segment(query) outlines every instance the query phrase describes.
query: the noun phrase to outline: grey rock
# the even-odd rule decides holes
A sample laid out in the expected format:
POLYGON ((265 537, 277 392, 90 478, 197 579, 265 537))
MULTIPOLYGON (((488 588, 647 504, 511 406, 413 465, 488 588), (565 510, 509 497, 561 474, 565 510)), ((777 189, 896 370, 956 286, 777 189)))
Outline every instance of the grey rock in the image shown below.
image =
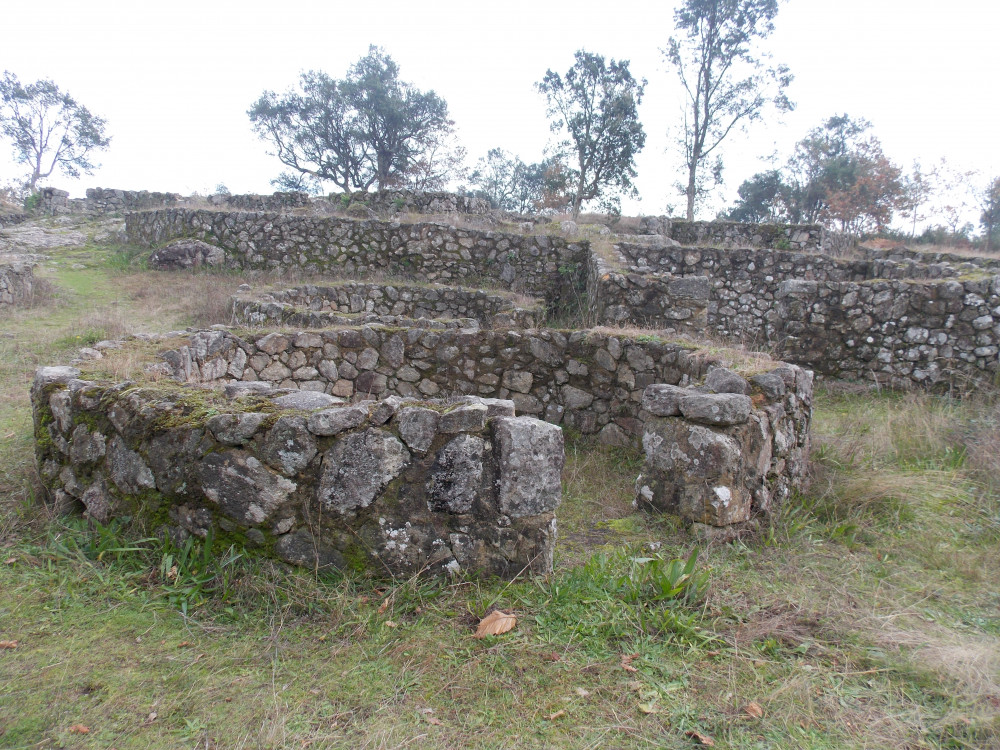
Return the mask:
POLYGON ((680 400, 690 393, 687 389, 667 384, 653 384, 646 387, 642 395, 641 404, 643 409, 656 416, 667 417, 679 415, 680 411, 680 400))
POLYGON ((787 391, 785 383, 781 376, 774 372, 768 372, 759 374, 752 376, 749 380, 752 386, 759 389, 769 401, 776 401, 784 397, 787 391))
POLYGON ((293 476, 302 471, 317 454, 317 448, 315 440, 307 427, 305 418, 297 416, 282 416, 266 434, 261 450, 261 457, 271 466, 278 469, 287 476, 293 476))
POLYGON ((472 403, 455 408, 443 414, 440 419, 438 431, 444 433, 473 432, 479 432, 483 430, 486 424, 488 413, 488 407, 484 404, 472 403))
POLYGON ((49 367, 39 367, 35 371, 32 389, 38 391, 50 385, 57 384, 67 384, 71 380, 78 378, 81 373, 79 369, 66 366, 53 366, 49 367))
POLYGON ((567 409, 578 410, 587 408, 594 402, 594 396, 588 392, 570 385, 565 385, 562 389, 563 403, 567 409))
POLYGON ((239 522, 249 524, 263 524, 270 520, 288 500, 297 487, 296 483, 270 470, 251 454, 238 450, 209 453, 196 466, 195 473, 204 495, 209 501, 218 506, 225 515, 239 522))
POLYGON ((222 248, 196 239, 180 239, 172 242, 154 251, 150 256, 149 262, 151 267, 161 269, 189 269, 204 266, 215 267, 225 263, 225 253, 222 248))
POLYGON ((106 464, 111 480, 122 492, 133 495, 147 489, 155 489, 155 481, 152 472, 138 453, 129 449, 121 438, 116 435, 108 442, 106 464))
POLYGON ((427 408, 414 406, 401 408, 396 416, 395 423, 400 435, 410 449, 424 454, 431 446, 435 437, 438 433, 441 416, 438 412, 427 408))
POLYGON ((223 385, 223 393, 227 398, 232 399, 251 394, 256 394, 269 392, 274 388, 273 383, 265 381, 241 381, 243 382, 230 383, 223 385))
POLYGON ((309 411, 322 408, 327 408, 335 404, 345 403, 343 399, 325 393, 314 391, 305 391, 299 390, 273 399, 274 404, 282 408, 309 411))
POLYGON ((273 333, 264 336, 256 341, 256 345, 259 350, 269 355, 274 355, 279 354, 287 350, 291 342, 287 336, 277 333, 273 333))
POLYGON ((741 394, 703 394, 690 392, 680 399, 679 406, 682 415, 689 420, 703 424, 723 426, 742 424, 748 420, 752 405, 750 398, 741 394))
POLYGON ((102 474, 97 472, 92 483, 80 498, 85 508, 85 515, 102 524, 106 523, 111 518, 114 502, 108 491, 106 483, 102 474))
POLYGON ((468 513, 473 507, 483 476, 483 458, 486 444, 482 438, 470 435, 460 435, 445 445, 438 453, 426 484, 426 491, 428 495, 428 508, 432 511, 445 511, 458 514, 468 513))
POLYGON ((104 456, 106 451, 106 439, 104 435, 98 432, 90 432, 85 425, 80 424, 73 431, 70 441, 70 458, 73 463, 78 465, 96 461, 104 456))
POLYGON ((206 427, 219 442, 231 446, 238 446, 243 444, 253 437, 267 417, 266 413, 247 412, 235 414, 221 414, 211 417, 206 423, 206 427))
POLYGON ((630 447, 634 444, 634 440, 618 425, 614 423, 609 423, 602 428, 598 435, 598 440, 599 444, 610 447, 630 447))
POLYGON ((711 391, 718 394, 727 393, 732 393, 745 395, 749 395, 751 391, 750 385, 744 378, 733 371, 726 368, 718 367, 711 370, 706 377, 705 384, 711 391))
POLYGON ((307 424, 309 431, 318 436, 331 436, 359 426, 369 418, 368 406, 359 404, 315 412, 309 416, 307 424))
POLYGON ((318 493, 318 498, 325 508, 341 514, 347 514, 370 505, 403 470, 410 462, 410 454, 397 438, 372 428, 363 431, 352 433, 340 439, 324 455, 318 493))
POLYGON ((512 518, 532 516, 555 510, 561 500, 561 474, 565 459, 563 433, 559 427, 530 417, 499 417, 492 421, 496 449, 498 453, 500 470, 499 485, 499 501, 501 513, 512 518))
POLYGON ((345 567, 343 556, 331 546, 316 539, 308 529, 300 529, 295 532, 281 536, 275 545, 275 552, 279 558, 291 564, 312 569, 329 567, 341 569, 345 567))
POLYGON ((504 373, 502 379, 502 385, 509 390, 525 394, 530 392, 533 382, 533 375, 529 372, 525 371, 508 369, 504 373))

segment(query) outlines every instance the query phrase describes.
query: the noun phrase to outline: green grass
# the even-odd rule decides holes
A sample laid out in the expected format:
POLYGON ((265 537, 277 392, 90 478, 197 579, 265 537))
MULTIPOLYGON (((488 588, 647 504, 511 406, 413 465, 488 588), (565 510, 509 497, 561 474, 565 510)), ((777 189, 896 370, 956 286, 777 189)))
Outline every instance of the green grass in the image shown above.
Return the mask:
POLYGON ((354 575, 318 577, 227 549, 207 558, 198 544, 180 548, 121 529, 92 527, 78 518, 53 518, 35 500, 28 388, 34 366, 65 361, 80 344, 129 330, 162 330, 211 321, 239 277, 154 272, 113 259, 115 250, 90 247, 52 252, 54 264, 45 270, 59 290, 50 301, 3 317, 0 358, 0 641, 17 641, 16 648, 0 648, 0 746, 7 748, 561 747, 693 748, 692 731, 711 737, 719 748, 1000 748, 1000 437, 1000 413, 992 396, 965 399, 820 390, 813 429, 815 479, 809 492, 789 499, 771 526, 743 542, 700 549, 673 520, 635 513, 630 502, 642 457, 631 451, 604 451, 579 438, 569 440, 554 575, 515 581, 381 581, 354 575), (503 636, 472 638, 478 619, 494 607, 517 615, 518 627, 503 636))

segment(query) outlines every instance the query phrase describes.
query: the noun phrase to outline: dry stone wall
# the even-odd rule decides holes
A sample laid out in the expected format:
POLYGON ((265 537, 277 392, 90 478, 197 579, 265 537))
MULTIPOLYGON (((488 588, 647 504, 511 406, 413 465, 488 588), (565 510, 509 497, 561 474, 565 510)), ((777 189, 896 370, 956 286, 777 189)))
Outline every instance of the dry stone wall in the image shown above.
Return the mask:
POLYGON ((778 294, 777 316, 781 323, 780 356, 814 367, 818 372, 840 378, 873 380, 895 387, 959 382, 963 379, 997 379, 1000 347, 1000 276, 969 280, 830 282, 788 280, 781 284, 778 294))
POLYGON ((302 192, 276 192, 270 195, 249 194, 231 195, 217 195, 209 196, 209 203, 237 210, 262 211, 282 211, 307 207, 311 204, 309 194, 302 192))
POLYGON ((98 188, 86 189, 86 197, 85 208, 87 212, 99 214, 111 214, 145 210, 176 205, 181 199, 180 194, 143 191, 136 191, 98 188))
POLYGON ((488 281, 515 291, 543 297, 553 307, 576 305, 584 285, 589 245, 558 237, 521 235, 510 233, 460 229, 437 223, 402 224, 398 222, 364 221, 336 218, 316 218, 268 213, 233 213, 180 209, 131 213, 126 216, 126 231, 130 242, 151 247, 178 238, 194 238, 222 248, 226 266, 245 269, 262 268, 368 276, 382 274, 433 282, 463 284, 471 279, 488 281))
POLYGON ((550 573, 564 452, 561 429, 536 419, 514 416, 512 402, 468 399, 452 404, 393 399, 349 405, 319 393, 227 389, 227 394, 160 384, 111 383, 82 380, 73 367, 40 368, 31 389, 40 476, 58 507, 82 506, 86 515, 101 523, 129 515, 153 531, 168 532, 178 540, 190 535, 230 540, 296 565, 355 569, 395 576, 462 571, 510 577, 526 570, 550 573))
POLYGON ((587 283, 587 296, 589 312, 595 323, 607 325, 636 325, 659 328, 672 333, 683 333, 696 336, 705 332, 708 326, 708 309, 710 302, 711 288, 708 276, 675 276, 663 273, 640 273, 618 270, 598 255, 592 254, 587 283))
POLYGON ((362 203, 372 210, 381 213, 459 214, 483 215, 491 212, 491 207, 488 201, 480 198, 459 195, 441 191, 386 190, 369 193, 334 193, 329 196, 330 201, 337 204, 362 203))
POLYGON ((813 387, 813 373, 791 365, 784 365, 746 379, 731 370, 716 368, 710 371, 702 386, 687 388, 661 384, 647 386, 641 402, 646 415, 642 440, 646 461, 636 482, 636 507, 676 515, 689 522, 712 527, 725 527, 744 523, 752 517, 768 513, 788 496, 790 490, 802 487, 807 471, 813 387))
POLYGON ((342 282, 332 285, 307 285, 262 293, 244 292, 233 297, 232 307, 236 315, 235 322, 268 325, 280 324, 316 328, 336 324, 353 325, 346 315, 372 314, 383 320, 410 320, 465 321, 464 326, 534 328, 541 324, 545 316, 545 306, 537 303, 525 305, 511 295, 494 292, 436 285, 380 284, 357 282, 342 282))
MULTIPOLYGON (((816 368, 823 374, 862 378, 903 387, 992 378, 996 368, 991 328, 967 330, 972 321, 998 317, 990 294, 972 291, 961 295, 961 308, 942 318, 913 292, 914 284, 935 298, 950 291, 949 280, 990 287, 991 261, 955 264, 951 259, 900 253, 885 255, 872 252, 862 259, 834 258, 818 253, 750 247, 686 247, 663 235, 646 242, 626 241, 612 246, 618 262, 610 262, 583 240, 461 229, 437 223, 408 224, 253 213, 229 213, 175 209, 132 214, 126 220, 130 241, 154 246, 179 238, 207 243, 182 256, 185 264, 217 263, 244 268, 293 269, 365 276, 382 273, 417 280, 453 284, 475 279, 544 297, 549 308, 578 310, 595 322, 613 325, 638 325, 696 336, 702 334, 775 347, 781 357, 816 368), (800 315, 785 282, 813 282, 825 290, 819 309, 800 315), (899 319, 885 319, 882 283, 907 298, 899 319), (939 344, 898 340, 897 330, 926 329, 939 344), (850 294, 851 283, 879 291, 850 294), (840 329, 825 323, 840 316, 846 321, 840 329), (852 305, 849 309, 833 310, 839 298, 852 305), (879 322, 865 330, 866 319, 879 322)), ((716 239, 719 244, 735 243, 741 226, 723 223, 714 229, 675 222, 660 226, 647 219, 641 230, 716 239)), ((306 326, 336 322, 324 315, 275 307, 250 311, 258 324, 269 318, 306 326)), ((817 248, 823 241, 816 227, 778 227, 776 235, 783 244, 817 248)), ((764 229, 747 241, 776 242, 764 229)))
POLYGON ((513 400, 519 413, 566 425, 583 434, 599 433, 608 442, 626 444, 637 440, 642 434, 641 398, 645 386, 655 383, 687 384, 702 378, 718 361, 689 345, 665 342, 652 337, 629 339, 595 331, 515 330, 459 330, 397 329, 368 326, 356 329, 237 334, 225 331, 195 333, 183 345, 165 351, 158 372, 184 382, 232 383, 239 381, 265 381, 276 386, 320 391, 343 398, 396 396, 420 398, 472 395, 513 400))
POLYGON ((17 255, 6 255, 0 254, 0 309, 14 305, 31 296, 34 282, 34 268, 37 262, 34 257, 17 255))
POLYGON ((992 272, 1000 271, 1000 258, 955 254, 957 253, 930 252, 919 250, 912 250, 905 247, 890 248, 886 249, 862 245, 857 248, 857 253, 863 257, 874 260, 888 260, 898 262, 914 262, 925 265, 943 264, 956 269, 959 274, 971 273, 978 269, 985 269, 992 272))
POLYGON ((822 251, 824 247, 824 229, 819 225, 758 224, 720 221, 689 221, 661 216, 647 216, 640 219, 638 233, 645 235, 661 235, 687 246, 711 246, 731 249, 738 248, 780 248, 798 251, 822 251))

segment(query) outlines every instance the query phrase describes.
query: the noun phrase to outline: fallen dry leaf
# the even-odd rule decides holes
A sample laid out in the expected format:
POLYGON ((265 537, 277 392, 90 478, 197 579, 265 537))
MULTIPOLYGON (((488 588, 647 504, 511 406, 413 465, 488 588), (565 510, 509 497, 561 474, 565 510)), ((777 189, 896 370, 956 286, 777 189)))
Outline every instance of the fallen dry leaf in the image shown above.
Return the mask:
POLYGON ((622 655, 620 666, 625 670, 632 673, 639 672, 636 668, 631 665, 631 662, 640 657, 640 653, 634 653, 629 655, 622 655))
POLYGON ((644 714, 652 714, 656 713, 655 701, 651 701, 646 703, 641 703, 637 706, 640 712, 644 714))
POLYGON ((488 635, 499 635, 507 632, 515 627, 517 620, 515 616, 498 610, 494 610, 481 620, 474 637, 480 639, 488 635))
POLYGON ((16 562, 16 558, 15 557, 11 557, 5 560, 5 564, 10 565, 14 564, 16 562))
POLYGON ((182 641, 177 644, 177 648, 184 648, 193 645, 192 642, 188 641, 182 641))
POLYGON ((562 709, 551 714, 546 717, 547 720, 552 721, 560 718, 566 715, 566 710, 562 709))
POLYGON ((698 744, 703 746, 714 747, 715 745, 714 740, 709 736, 705 735, 693 730, 689 730, 685 732, 686 736, 694 740, 698 744))
POLYGON ((743 707, 743 713, 754 718, 762 718, 764 713, 762 708, 757 702, 752 702, 743 707))
POLYGON ((387 596, 383 601, 377 610, 379 614, 384 614, 390 604, 391 596, 387 596))
POLYGON ((157 712, 154 711, 149 713, 145 723, 150 724, 156 720, 158 716, 157 712))
POLYGON ((444 726, 444 723, 439 719, 433 716, 429 715, 425 715, 424 718, 429 724, 436 726, 444 726))
POLYGON ((560 661, 561 657, 560 655, 554 652, 550 652, 542 655, 543 660, 551 662, 555 662, 560 661))
POLYGON ((384 622, 385 626, 390 628, 394 628, 398 627, 398 623, 395 622, 390 620, 388 620, 384 622))
POLYGON ((18 647, 18 640, 0 640, 0 649, 14 649, 18 647))
POLYGON ((80 724, 75 724, 68 727, 68 732, 74 734, 87 734, 91 731, 87 726, 80 724))

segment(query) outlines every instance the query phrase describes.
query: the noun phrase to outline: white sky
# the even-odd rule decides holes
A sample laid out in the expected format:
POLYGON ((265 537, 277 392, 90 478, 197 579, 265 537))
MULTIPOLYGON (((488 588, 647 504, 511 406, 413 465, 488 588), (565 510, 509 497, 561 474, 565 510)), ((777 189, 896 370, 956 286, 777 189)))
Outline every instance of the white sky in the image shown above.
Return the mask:
MULTIPOLYGON (((321 69, 338 78, 373 44, 382 46, 400 64, 402 78, 445 98, 472 161, 494 146, 506 147, 528 161, 537 161, 550 137, 542 99, 533 86, 549 68, 565 73, 577 48, 631 61, 632 74, 650 81, 640 111, 648 142, 638 159, 640 201, 626 203, 626 212, 656 214, 682 202, 671 187, 679 175, 679 154, 665 132, 680 125, 680 91, 660 52, 672 32, 672 11, 677 1, 513 0, 501 3, 385 0, 381 2, 172 0, 164 3, 48 0, 41 4, 4 2, 0 32, 0 65, 26 82, 48 77, 108 122, 113 141, 96 174, 75 181, 58 175, 47 182, 81 198, 87 186, 207 193, 222 181, 235 193, 272 191, 269 181, 283 169, 251 131, 246 111, 264 89, 283 90, 294 84, 301 70, 321 69)), ((759 158, 776 151, 783 159, 806 131, 839 112, 871 121, 888 157, 907 169, 915 158, 927 165, 945 156, 954 166, 982 171, 982 180, 999 173, 996 33, 1000 26, 1000 3, 990 0, 789 0, 783 4, 769 46, 775 61, 789 65, 796 78, 790 93, 797 111, 754 128, 749 137, 732 137, 724 151, 726 184, 702 213, 704 219, 732 200, 741 181, 766 166, 759 158)), ((17 174, 0 145, 0 183, 17 174)))

